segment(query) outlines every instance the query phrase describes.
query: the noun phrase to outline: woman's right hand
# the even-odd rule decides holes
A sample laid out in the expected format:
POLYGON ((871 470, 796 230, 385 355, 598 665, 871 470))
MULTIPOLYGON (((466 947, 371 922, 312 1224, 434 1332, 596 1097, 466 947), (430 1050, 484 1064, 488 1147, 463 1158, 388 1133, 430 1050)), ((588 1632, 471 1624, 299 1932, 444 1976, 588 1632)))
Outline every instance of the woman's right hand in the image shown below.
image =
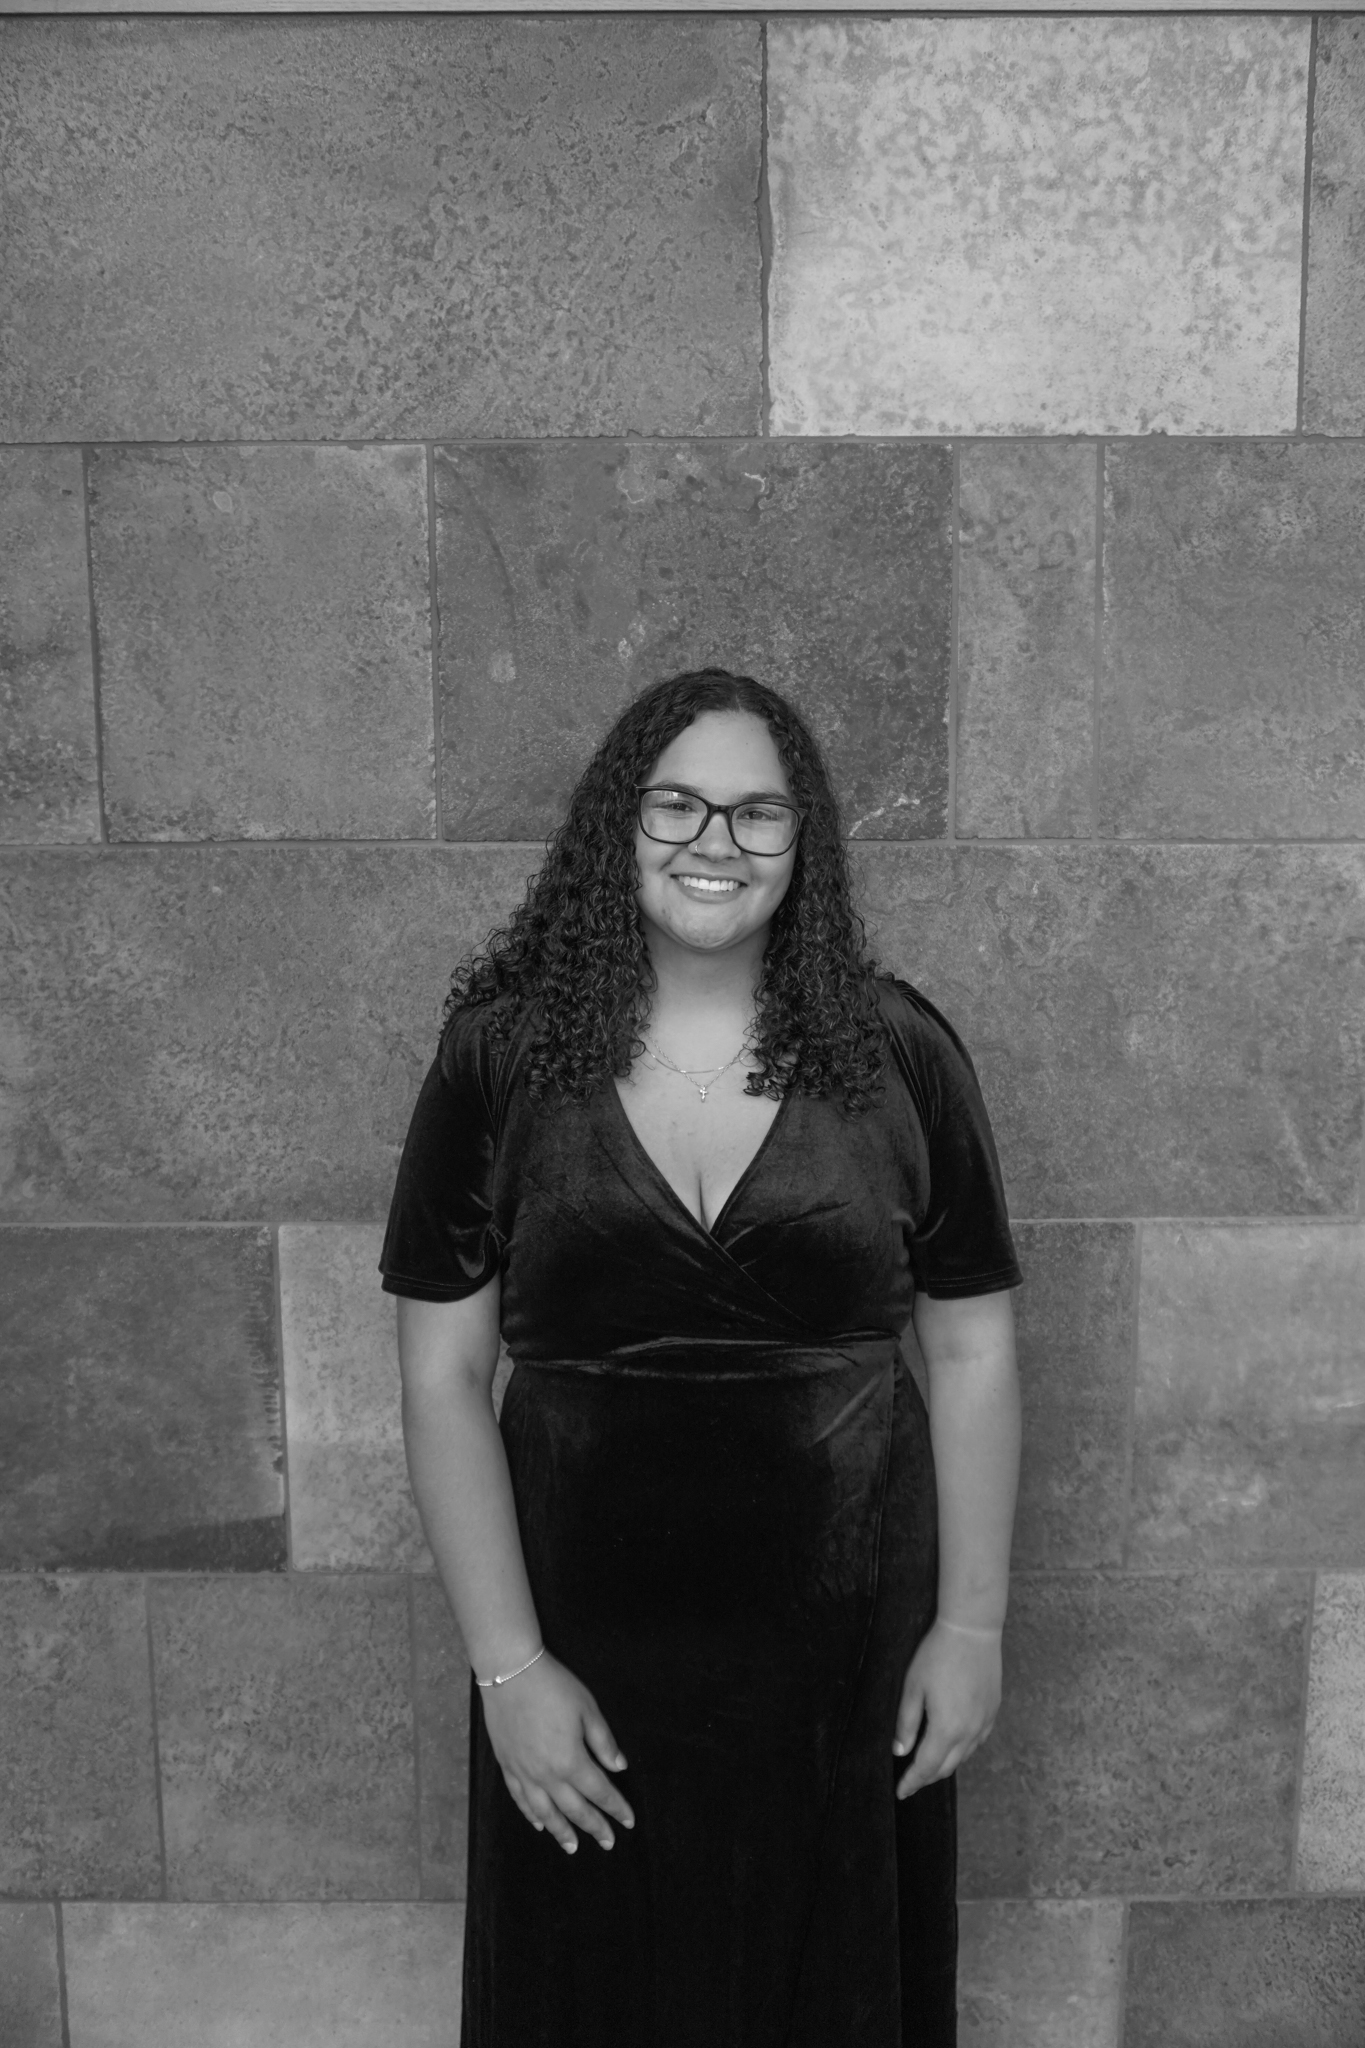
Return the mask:
POLYGON ((593 1835, 604 1849, 610 1849, 615 1838, 607 1816, 633 1828, 634 1814, 605 1772, 624 1769, 626 1762, 590 1691, 548 1652, 505 1686, 481 1690, 486 1729, 512 1799, 535 1828, 549 1831, 570 1854, 578 1847, 577 1827, 593 1835))

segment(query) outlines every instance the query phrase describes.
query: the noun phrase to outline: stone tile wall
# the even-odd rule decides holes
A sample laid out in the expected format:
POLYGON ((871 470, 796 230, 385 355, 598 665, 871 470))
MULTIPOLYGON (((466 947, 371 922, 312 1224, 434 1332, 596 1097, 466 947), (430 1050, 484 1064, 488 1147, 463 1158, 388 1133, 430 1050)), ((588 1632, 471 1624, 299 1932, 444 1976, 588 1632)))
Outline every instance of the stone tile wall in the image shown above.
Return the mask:
POLYGON ((1019 1305, 1027 1443, 1004 1713, 963 1779, 963 2044, 987 2048, 1358 2048, 1365 2035, 1365 1220, 1361 1198, 1365 1075, 1365 32, 1354 16, 1176 15, 1049 18, 11 18, 0 23, 5 313, 0 333, 0 871, 7 963, 0 1003, 0 2037, 20 2048, 256 2039, 454 2048, 464 1867, 465 1662, 405 1489, 391 1320, 372 1268, 398 1149, 453 961, 513 903, 594 734, 644 679, 709 658, 752 667, 791 690, 830 749, 878 947, 963 1029, 990 1099, 1028 1277, 1019 1305))

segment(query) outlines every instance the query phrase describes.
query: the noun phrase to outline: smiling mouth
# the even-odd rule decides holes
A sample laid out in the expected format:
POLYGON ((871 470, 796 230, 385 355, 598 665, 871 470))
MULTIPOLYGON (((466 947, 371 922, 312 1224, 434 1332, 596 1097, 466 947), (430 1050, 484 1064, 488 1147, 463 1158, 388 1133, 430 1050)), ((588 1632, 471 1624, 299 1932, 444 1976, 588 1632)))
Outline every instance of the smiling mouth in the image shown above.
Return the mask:
POLYGON ((736 879, 715 879, 688 874, 683 874, 672 877, 680 885, 712 897, 730 897, 744 885, 736 879))

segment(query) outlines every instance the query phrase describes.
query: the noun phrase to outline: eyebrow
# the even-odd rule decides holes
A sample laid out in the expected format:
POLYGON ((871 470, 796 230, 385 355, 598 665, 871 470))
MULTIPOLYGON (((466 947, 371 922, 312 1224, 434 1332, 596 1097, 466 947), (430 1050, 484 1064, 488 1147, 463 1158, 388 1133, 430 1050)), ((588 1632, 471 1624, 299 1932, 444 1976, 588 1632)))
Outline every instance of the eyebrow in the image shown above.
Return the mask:
MULTIPOLYGON (((752 789, 733 799, 735 804, 758 800, 778 802, 790 807, 793 799, 788 794, 774 790, 752 789)), ((651 788, 672 790, 682 794, 691 794, 708 803, 712 800, 695 786, 672 778, 660 784, 646 785, 651 788)))

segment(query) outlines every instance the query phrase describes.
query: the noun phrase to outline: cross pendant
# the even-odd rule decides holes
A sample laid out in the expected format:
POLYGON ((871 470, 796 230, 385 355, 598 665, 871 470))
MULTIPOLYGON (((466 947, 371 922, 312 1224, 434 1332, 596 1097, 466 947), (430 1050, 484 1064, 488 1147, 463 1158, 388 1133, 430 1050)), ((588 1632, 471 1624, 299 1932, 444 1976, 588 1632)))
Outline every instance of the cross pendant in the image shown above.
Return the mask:
POLYGON ((703 1103, 706 1102, 709 1086, 703 1087, 698 1084, 700 1098, 703 1103))

